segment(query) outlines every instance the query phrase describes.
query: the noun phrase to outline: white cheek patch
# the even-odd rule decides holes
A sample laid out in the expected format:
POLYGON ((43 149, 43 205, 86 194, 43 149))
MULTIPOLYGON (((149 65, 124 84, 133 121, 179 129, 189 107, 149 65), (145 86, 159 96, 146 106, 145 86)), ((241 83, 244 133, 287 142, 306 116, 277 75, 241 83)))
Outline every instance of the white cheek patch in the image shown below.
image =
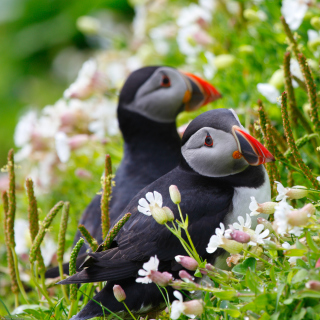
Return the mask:
POLYGON ((130 111, 138 113, 147 118, 157 122, 164 123, 174 122, 178 113, 180 112, 187 86, 183 77, 177 70, 168 67, 164 67, 156 70, 156 71, 139 89, 136 94, 134 101, 125 107, 130 111), (171 85, 170 87, 161 87, 162 78, 165 73, 169 77, 171 85))
POLYGON ((231 175, 243 171, 248 165, 244 159, 234 159, 232 155, 238 149, 236 141, 231 133, 226 132, 208 127, 204 127, 194 134, 182 148, 182 154, 185 159, 192 169, 202 175, 212 177, 218 177, 231 175), (213 140, 213 147, 208 147, 204 145, 205 138, 209 133, 213 140))

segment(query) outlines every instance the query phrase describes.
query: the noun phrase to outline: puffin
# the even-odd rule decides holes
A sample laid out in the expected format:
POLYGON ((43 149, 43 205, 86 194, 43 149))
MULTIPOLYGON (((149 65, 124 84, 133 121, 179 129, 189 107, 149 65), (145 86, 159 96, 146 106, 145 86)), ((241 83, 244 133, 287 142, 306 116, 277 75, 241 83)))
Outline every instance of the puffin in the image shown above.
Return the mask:
MULTIPOLYGON (((156 191, 162 195, 163 205, 171 209, 176 219, 180 220, 177 206, 170 200, 169 185, 177 185, 181 195, 180 207, 183 215, 188 214, 189 225, 188 230, 199 255, 213 264, 223 252, 218 250, 210 254, 206 250, 210 238, 221 222, 225 224, 232 223, 240 216, 245 216, 252 195, 260 202, 268 201, 271 197, 269 178, 263 164, 275 160, 272 154, 243 128, 233 109, 214 109, 198 116, 189 124, 182 138, 181 158, 178 166, 141 190, 130 202, 119 218, 128 212, 133 214, 115 238, 110 249, 102 252, 88 253, 89 258, 82 264, 81 271, 58 283, 63 284, 107 281, 105 287, 72 319, 83 320, 104 315, 99 303, 113 312, 125 311, 123 304, 117 301, 113 294, 113 285, 120 285, 126 293, 126 303, 130 310, 141 315, 164 305, 162 294, 154 283, 142 284, 137 282, 138 272, 151 257, 156 256, 160 260, 158 271, 171 273, 175 279, 183 267, 175 261, 175 256, 186 254, 179 240, 163 225, 158 224, 153 218, 140 212, 138 206, 147 193, 156 191)), ((173 288, 167 287, 170 299, 173 299, 173 288)))
MULTIPOLYGON (((176 127, 176 118, 181 111, 193 111, 221 97, 220 93, 209 83, 195 75, 177 70, 171 67, 149 66, 134 71, 127 79, 120 93, 117 112, 120 130, 124 140, 124 155, 115 176, 109 209, 110 225, 114 223, 133 197, 143 188, 176 167, 179 163, 181 140, 176 127)), ((85 210, 79 222, 85 226, 98 243, 102 243, 101 216, 101 211, 100 207, 101 195, 96 195, 85 210)), ((81 235, 79 229, 74 240, 74 245, 80 239, 81 235)), ((85 246, 81 252, 85 252, 85 246)))
MULTIPOLYGON (((181 139, 177 131, 176 118, 182 111, 194 111, 207 104, 221 98, 221 95, 213 85, 199 77, 191 73, 180 71, 172 67, 160 66, 146 66, 131 73, 125 83, 120 93, 117 113, 119 125, 124 141, 124 155, 115 176, 109 208, 110 226, 114 223, 133 197, 143 188, 176 167, 180 160, 181 139)), ((92 200, 83 213, 79 221, 99 243, 103 242, 101 224, 101 195, 97 194, 92 200)), ((90 247, 86 244, 80 250, 77 262, 77 266, 81 265, 86 256, 86 252, 90 247)), ((46 271, 45 278, 54 278, 59 276, 59 268, 55 267, 46 271)), ((81 237, 81 232, 77 230, 74 240, 73 247, 81 237)), ((69 273, 67 262, 63 267, 65 275, 69 273)))

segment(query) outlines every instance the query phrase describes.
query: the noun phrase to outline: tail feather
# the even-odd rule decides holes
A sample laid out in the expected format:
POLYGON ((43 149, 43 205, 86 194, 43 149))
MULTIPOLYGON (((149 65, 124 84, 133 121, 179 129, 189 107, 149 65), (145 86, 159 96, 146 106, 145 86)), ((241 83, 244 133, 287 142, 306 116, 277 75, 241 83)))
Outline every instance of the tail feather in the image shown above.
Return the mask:
MULTIPOLYGON (((54 267, 47 270, 46 270, 45 274, 45 278, 54 278, 59 277, 60 273, 59 271, 59 267, 54 267)), ((89 254, 85 253, 83 254, 78 256, 77 260, 76 261, 76 268, 78 271, 80 267, 84 262, 85 260, 88 255, 89 254)), ((69 275, 69 263, 64 263, 63 266, 63 273, 69 275)))

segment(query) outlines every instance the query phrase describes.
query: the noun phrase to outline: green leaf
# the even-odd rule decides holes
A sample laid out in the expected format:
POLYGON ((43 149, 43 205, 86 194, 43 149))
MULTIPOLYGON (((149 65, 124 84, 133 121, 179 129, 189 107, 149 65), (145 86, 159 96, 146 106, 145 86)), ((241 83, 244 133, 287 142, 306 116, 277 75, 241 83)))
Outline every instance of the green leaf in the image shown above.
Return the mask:
POLYGON ((195 277, 202 278, 202 275, 199 269, 200 268, 197 268, 194 274, 195 277))
POLYGON ((307 252, 307 250, 305 249, 289 249, 291 250, 287 250, 286 255, 287 256, 298 256, 296 257, 304 256, 307 252))
POLYGON ((232 270, 234 272, 245 275, 246 274, 248 269, 255 271, 256 265, 256 259, 252 257, 251 257, 249 258, 248 258, 241 263, 235 266, 232 270))
POLYGON ((245 279, 246 284, 249 289, 256 294, 261 293, 260 280, 258 276, 253 272, 252 272, 250 268, 248 268, 247 271, 245 279))
POLYGON ((295 314, 292 315, 291 320, 299 320, 304 319, 304 317, 306 313, 307 312, 305 308, 302 308, 299 313, 295 314))
POLYGON ((296 239, 296 243, 295 241, 296 247, 297 249, 301 249, 307 251, 308 248, 299 241, 299 239, 296 239))
POLYGON ((277 283, 275 274, 275 270, 274 266, 272 266, 269 271, 269 275, 272 282, 276 284, 277 283))
POLYGON ((302 282, 308 277, 309 273, 307 270, 303 269, 299 270, 293 277, 291 282, 293 283, 291 284, 299 283, 297 282, 302 282))
POLYGON ((281 296, 284 289, 286 285, 286 283, 282 283, 278 286, 277 291, 276 306, 276 311, 277 311, 280 299, 281 296))
POLYGON ((306 232, 306 236, 307 242, 310 248, 313 252, 319 253, 320 249, 316 244, 312 238, 311 234, 310 232, 306 232))
POLYGON ((229 290, 227 291, 221 291, 213 292, 214 295, 219 298, 223 300, 230 300, 234 298, 235 296, 236 298, 237 292, 233 290, 229 290))
POLYGON ((293 276, 293 270, 291 270, 288 274, 287 278, 287 282, 290 286, 293 276))

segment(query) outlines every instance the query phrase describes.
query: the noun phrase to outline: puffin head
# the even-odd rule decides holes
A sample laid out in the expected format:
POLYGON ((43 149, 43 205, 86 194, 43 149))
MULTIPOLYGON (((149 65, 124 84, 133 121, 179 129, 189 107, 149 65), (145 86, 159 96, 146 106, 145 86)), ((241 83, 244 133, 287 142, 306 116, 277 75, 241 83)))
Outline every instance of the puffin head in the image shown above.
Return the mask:
POLYGON ((184 110, 189 111, 195 110, 206 104, 215 100, 221 97, 220 93, 210 84, 202 79, 192 74, 183 72, 170 67, 157 66, 159 67, 144 67, 133 72, 128 78, 121 91, 119 101, 119 108, 139 114, 151 120, 162 123, 174 122, 178 113, 184 110))
POLYGON ((258 141, 246 132, 233 109, 216 109, 201 114, 190 123, 185 132, 182 139, 182 155, 189 166, 196 172, 204 176, 213 177, 220 177, 232 175, 240 172, 246 169, 249 165, 253 166, 257 166, 267 162, 275 161, 273 155, 258 141))

